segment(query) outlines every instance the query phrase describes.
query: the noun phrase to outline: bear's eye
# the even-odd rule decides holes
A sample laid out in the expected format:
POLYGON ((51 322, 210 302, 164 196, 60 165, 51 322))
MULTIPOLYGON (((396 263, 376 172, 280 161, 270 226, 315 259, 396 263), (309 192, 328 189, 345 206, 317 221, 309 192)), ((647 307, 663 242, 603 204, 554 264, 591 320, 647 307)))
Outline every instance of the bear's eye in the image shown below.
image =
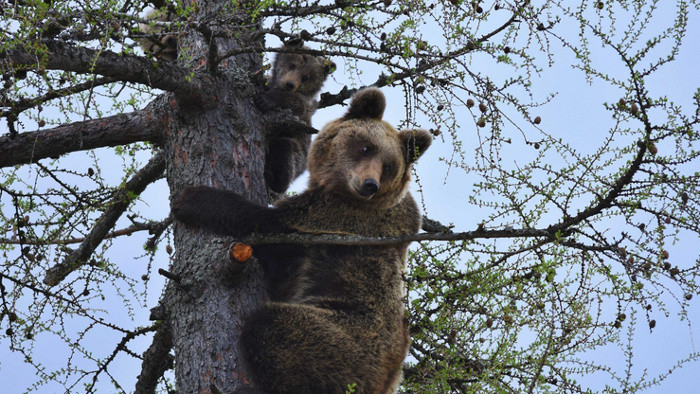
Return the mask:
POLYGON ((295 64, 289 64, 289 70, 295 70, 296 66, 295 64))
POLYGON ((361 150, 361 153, 366 156, 367 155, 371 154, 373 152, 373 148, 371 146, 365 145, 364 145, 361 150))
POLYGON ((304 75, 303 77, 302 75, 302 82, 305 82, 309 80, 309 76, 308 75, 304 75))
POLYGON ((383 164, 383 173, 389 173, 391 170, 391 166, 389 164, 385 164, 384 166, 383 164))

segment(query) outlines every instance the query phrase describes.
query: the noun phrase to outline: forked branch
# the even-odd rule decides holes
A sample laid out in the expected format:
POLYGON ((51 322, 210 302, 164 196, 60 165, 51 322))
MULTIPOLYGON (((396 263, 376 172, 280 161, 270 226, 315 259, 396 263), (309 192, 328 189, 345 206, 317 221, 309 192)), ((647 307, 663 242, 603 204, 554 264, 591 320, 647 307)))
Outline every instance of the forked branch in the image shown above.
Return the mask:
POLYGON ((156 155, 124 185, 122 189, 118 191, 112 201, 110 206, 103 214, 78 248, 73 251, 64 261, 48 269, 47 273, 43 281, 47 286, 54 286, 61 282, 65 277, 85 264, 96 249, 134 199, 149 185, 161 177, 165 168, 165 154, 161 152, 156 155))

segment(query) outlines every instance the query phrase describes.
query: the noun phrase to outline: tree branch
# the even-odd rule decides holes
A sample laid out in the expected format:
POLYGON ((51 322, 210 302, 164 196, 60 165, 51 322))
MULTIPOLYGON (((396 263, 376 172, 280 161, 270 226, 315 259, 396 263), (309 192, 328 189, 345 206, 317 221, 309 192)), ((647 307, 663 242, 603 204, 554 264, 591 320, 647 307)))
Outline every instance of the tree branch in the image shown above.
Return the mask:
POLYGON ((85 241, 62 262, 48 269, 46 276, 43 281, 47 286, 55 286, 69 274, 85 264, 97 247, 130 204, 147 186, 162 176, 165 166, 165 156, 162 151, 157 154, 125 184, 123 188, 116 193, 111 205, 103 214, 97 222, 91 232, 85 237, 85 241))
POLYGON ((108 367, 114 359, 118 354, 119 352, 124 351, 138 358, 138 356, 128 350, 126 346, 128 342, 129 342, 138 336, 147 334, 149 332, 156 331, 156 325, 151 326, 139 328, 134 331, 128 332, 117 345, 113 352, 102 362, 98 370, 94 372, 92 383, 89 388, 94 388, 97 382, 98 377, 102 372, 106 372, 108 367))
POLYGON ((442 232, 438 233, 421 233, 412 235, 385 237, 373 237, 354 235, 323 234, 319 235, 305 234, 253 234, 240 240, 241 242, 253 245, 286 244, 317 245, 368 245, 372 246, 398 244, 419 241, 465 241, 477 239, 510 238, 551 237, 556 236, 556 232, 549 229, 510 229, 488 230, 478 229, 474 231, 455 233, 442 232))
POLYGON ((15 136, 6 136, 0 137, 0 168, 14 165, 31 163, 47 157, 55 158, 70 152, 122 145, 142 141, 159 142, 161 138, 161 124, 146 111, 136 111, 131 113, 114 115, 109 117, 64 125, 51 129, 23 133, 15 136))
POLYGON ((196 82, 189 82, 190 71, 179 66, 174 62, 155 62, 145 57, 122 54, 104 50, 97 50, 81 47, 73 46, 58 40, 41 40, 48 53, 34 53, 20 47, 2 53, 9 65, 16 68, 51 69, 69 71, 84 74, 96 74, 117 79, 121 81, 143 84, 151 87, 189 96, 193 95, 200 90, 196 82))
POLYGON ((13 117, 16 119, 17 115, 21 112, 45 102, 59 98, 65 97, 80 92, 92 89, 96 87, 112 83, 118 81, 116 78, 103 77, 101 78, 94 78, 79 84, 56 90, 51 90, 46 94, 33 98, 23 98, 19 100, 10 102, 4 102, 2 97, 0 97, 0 106, 7 107, 10 108, 1 112, 0 113, 0 117, 13 117))
POLYGON ((144 352, 143 357, 142 370, 137 379, 134 393, 139 394, 154 393, 159 379, 163 376, 164 372, 173 366, 173 358, 170 352, 173 344, 171 331, 169 326, 165 321, 161 321, 159 326, 153 338, 153 341, 149 348, 144 352))
MULTIPOLYGON (((432 68, 436 67, 475 50, 476 48, 475 44, 482 44, 511 25, 517 22, 520 15, 519 6, 515 6, 516 10, 507 21, 500 26, 488 33, 483 35, 472 42, 454 51, 440 56, 435 60, 420 65, 414 69, 409 69, 399 73, 392 74, 392 81, 396 82, 404 79, 424 72, 432 68)), ((331 94, 327 92, 321 94, 318 108, 323 108, 338 104, 343 104, 345 100, 349 99, 357 91, 366 87, 382 87, 388 84, 386 75, 381 74, 373 84, 356 88, 357 89, 348 89, 346 85, 337 94, 331 94)), ((523 1, 523 5, 527 3, 527 1, 523 1)), ((314 50, 309 52, 314 54, 314 50)), ((323 52, 316 51, 322 54, 323 52)))
MULTIPOLYGON (((107 233, 103 239, 115 238, 126 235, 128 236, 137 232, 148 230, 149 234, 160 235, 172 222, 172 218, 168 217, 162 221, 150 221, 142 223, 134 223, 127 227, 107 233)), ((22 241, 16 237, 11 238, 0 238, 0 244, 42 245, 64 245, 84 242, 86 237, 76 237, 65 239, 25 239, 22 241)), ((150 238, 146 245, 148 250, 152 250, 155 245, 155 240, 151 241, 154 238, 150 238)))

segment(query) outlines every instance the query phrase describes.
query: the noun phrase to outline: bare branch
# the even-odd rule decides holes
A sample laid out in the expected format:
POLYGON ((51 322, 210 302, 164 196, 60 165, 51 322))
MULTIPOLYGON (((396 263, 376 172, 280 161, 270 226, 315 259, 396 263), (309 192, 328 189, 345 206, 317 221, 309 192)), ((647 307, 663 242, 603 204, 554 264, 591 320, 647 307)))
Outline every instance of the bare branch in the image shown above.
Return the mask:
POLYGON ((121 114, 99 119, 74 123, 57 127, 52 129, 23 133, 16 136, 6 136, 0 137, 0 168, 14 165, 32 163, 47 157, 56 158, 66 153, 103 147, 110 147, 142 141, 158 142, 161 137, 160 132, 161 128, 159 122, 145 111, 136 111, 128 114, 121 114))
POLYGON ((86 263, 89 258, 136 196, 140 194, 150 184, 162 176, 165 166, 165 156, 163 152, 159 152, 140 170, 116 193, 111 205, 97 222, 91 232, 86 236, 85 241, 62 262, 50 268, 43 281, 47 286, 55 286, 69 274, 86 263))

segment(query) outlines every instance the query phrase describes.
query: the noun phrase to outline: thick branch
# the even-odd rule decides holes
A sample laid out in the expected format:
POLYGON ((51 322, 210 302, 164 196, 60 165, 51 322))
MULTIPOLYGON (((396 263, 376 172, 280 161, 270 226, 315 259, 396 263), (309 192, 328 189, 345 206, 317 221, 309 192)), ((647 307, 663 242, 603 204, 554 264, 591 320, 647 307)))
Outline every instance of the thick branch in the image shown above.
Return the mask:
POLYGON ((97 222, 91 232, 85 237, 85 241, 62 262, 50 268, 43 282, 49 286, 55 286, 69 274, 84 264, 92 254, 133 200, 137 196, 150 184, 162 176, 165 166, 165 156, 163 152, 159 152, 140 170, 116 193, 111 205, 103 214, 97 222))
POLYGON ((126 114, 121 114, 99 119, 69 124, 50 129, 24 133, 14 136, 6 136, 0 137, 0 168, 14 165, 31 163, 47 157, 55 158, 67 153, 103 147, 110 147, 143 141, 158 142, 160 138, 161 125, 158 120, 145 111, 137 111, 126 114))
POLYGON ((171 331, 169 326, 165 321, 161 321, 158 329, 154 335, 152 344, 144 353, 143 357, 142 370, 137 380, 134 393, 139 394, 154 393, 159 379, 162 377, 165 371, 172 367, 173 363, 173 358, 170 352, 173 344, 171 331))
POLYGON ((423 233, 412 235, 385 237, 372 237, 352 235, 324 234, 320 235, 300 234, 254 234, 239 241, 253 245, 283 244, 322 245, 332 244, 337 245, 387 245, 405 243, 417 241, 465 241, 477 239, 510 238, 553 237, 557 234, 549 229, 515 229, 483 230, 479 230, 457 233, 442 232, 438 233, 423 233))
POLYGON ((174 62, 155 62, 148 58, 132 55, 120 54, 104 50, 95 50, 87 48, 73 46, 58 40, 42 40, 49 53, 39 55, 28 51, 21 47, 7 51, 3 54, 11 66, 18 68, 45 69, 51 69, 69 71, 84 74, 97 74, 117 79, 121 81, 137 83, 164 90, 190 96, 199 90, 196 83, 188 82, 189 71, 179 66, 174 62))

